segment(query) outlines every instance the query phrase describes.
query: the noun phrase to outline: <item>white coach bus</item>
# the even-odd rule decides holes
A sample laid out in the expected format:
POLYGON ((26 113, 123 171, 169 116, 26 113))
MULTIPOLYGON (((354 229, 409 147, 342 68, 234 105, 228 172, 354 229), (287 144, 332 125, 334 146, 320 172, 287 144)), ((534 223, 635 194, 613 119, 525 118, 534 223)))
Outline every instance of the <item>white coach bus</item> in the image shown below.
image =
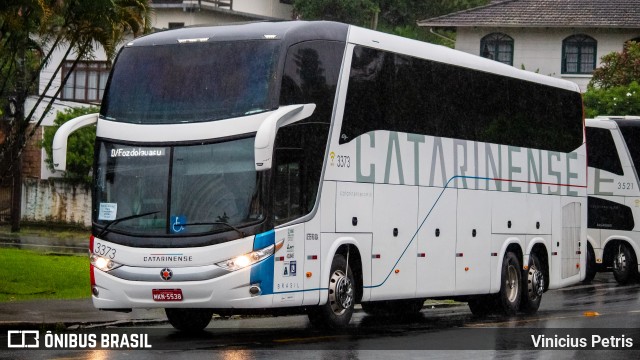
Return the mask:
POLYGON ((419 312, 426 298, 446 297, 467 300, 473 313, 483 314, 497 307, 508 314, 536 311, 545 290, 577 283, 585 277, 587 174, 582 103, 578 86, 453 50, 348 25, 328 22, 283 22, 178 29, 138 38, 122 48, 114 64, 99 114, 78 118, 61 127, 54 142, 54 164, 64 170, 67 135, 76 129, 97 122, 93 194, 93 224, 90 245, 93 304, 101 310, 164 307, 170 323, 180 330, 198 330, 206 327, 213 313, 274 312, 307 312, 312 324, 334 328, 347 326, 357 302, 368 312, 419 312))
POLYGON ((640 117, 623 117, 604 116, 586 120, 586 137, 588 145, 588 244, 586 281, 592 280, 597 271, 611 271, 619 284, 626 284, 636 280, 639 273, 637 257, 640 252, 640 220, 636 224, 636 219, 640 219, 640 193, 637 170, 640 166, 640 117))

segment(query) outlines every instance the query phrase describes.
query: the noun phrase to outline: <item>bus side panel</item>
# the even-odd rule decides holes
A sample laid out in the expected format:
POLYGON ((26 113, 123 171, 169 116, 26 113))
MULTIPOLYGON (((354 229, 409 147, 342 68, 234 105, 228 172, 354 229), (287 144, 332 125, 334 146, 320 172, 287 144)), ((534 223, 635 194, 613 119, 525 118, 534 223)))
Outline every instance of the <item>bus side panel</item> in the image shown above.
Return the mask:
POLYGON ((325 181, 322 185, 320 204, 321 232, 336 232, 336 193, 337 183, 334 181, 325 181))
POLYGON ((490 292, 490 251, 492 234, 491 233, 491 209, 493 205, 492 192, 468 190, 458 190, 458 198, 457 213, 458 221, 457 225, 456 260, 456 295, 480 294, 490 292))
POLYGON ((371 293, 372 300, 385 300, 399 298, 411 298, 415 296, 416 273, 416 253, 417 241, 415 237, 417 226, 418 200, 418 187, 412 186, 381 184, 374 184, 374 210, 372 258, 372 279, 373 287, 371 293))
POLYGON ((418 226, 423 225, 419 228, 417 251, 417 273, 416 296, 445 296, 453 294, 455 287, 455 267, 456 233, 457 189, 449 189, 421 187, 419 191, 419 209, 418 226))
POLYGON ((299 265, 300 276, 303 277, 304 288, 303 299, 303 305, 314 305, 319 303, 319 292, 321 273, 320 269, 322 257, 321 255, 320 236, 321 220, 322 208, 317 212, 315 217, 304 225, 305 232, 304 241, 304 256, 301 260, 304 266, 299 265))
POLYGON ((303 300, 304 258, 304 248, 305 224, 297 224, 275 230, 275 244, 284 241, 282 248, 275 255, 273 279, 273 307, 297 306, 301 305, 303 300))
MULTIPOLYGON (((552 207, 552 202, 549 196, 538 194, 527 194, 527 227, 526 234, 551 234, 552 224, 552 213, 550 210, 552 207)), ((547 249, 551 249, 548 243, 547 244, 547 249)))
POLYGON ((374 199, 373 184, 365 183, 338 182, 336 192, 336 232, 349 232, 368 233, 372 232, 373 203, 374 199))
POLYGON ((527 229, 527 209, 526 194, 515 192, 497 192, 492 195, 493 200, 492 207, 492 216, 491 220, 492 228, 492 233, 497 234, 525 234, 527 229))

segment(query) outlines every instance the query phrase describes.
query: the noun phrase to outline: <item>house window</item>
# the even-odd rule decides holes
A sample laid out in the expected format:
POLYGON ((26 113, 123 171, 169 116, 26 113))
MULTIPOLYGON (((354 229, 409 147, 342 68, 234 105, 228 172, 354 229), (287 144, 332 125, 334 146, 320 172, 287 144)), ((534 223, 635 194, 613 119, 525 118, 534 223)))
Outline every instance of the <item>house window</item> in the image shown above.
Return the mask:
POLYGON ((569 74, 591 74, 595 68, 596 62, 596 53, 597 41, 591 37, 586 35, 579 34, 565 38, 563 42, 562 73, 569 74))
POLYGON ((498 61, 508 65, 513 65, 513 57, 514 39, 507 35, 502 33, 494 33, 487 35, 481 39, 480 55, 483 57, 498 61))
MULTIPOLYGON (((104 90, 109 74, 109 63, 105 61, 79 61, 64 85, 61 97, 62 100, 69 100, 81 102, 101 102, 104 90)), ((71 70, 74 61, 65 61, 63 65, 62 76, 63 80, 71 70)))

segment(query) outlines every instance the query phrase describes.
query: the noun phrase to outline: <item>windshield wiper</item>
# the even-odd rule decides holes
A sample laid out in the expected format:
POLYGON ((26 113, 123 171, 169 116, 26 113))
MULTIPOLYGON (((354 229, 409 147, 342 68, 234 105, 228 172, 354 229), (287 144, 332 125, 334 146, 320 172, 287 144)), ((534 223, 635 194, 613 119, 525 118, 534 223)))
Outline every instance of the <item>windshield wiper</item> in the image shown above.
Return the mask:
POLYGON ((238 228, 226 222, 218 221, 214 221, 216 222, 202 222, 194 223, 178 224, 176 225, 185 226, 206 225, 223 225, 239 233, 242 237, 246 237, 248 235, 247 234, 238 228))
POLYGON ((140 214, 136 214, 116 219, 113 220, 106 225, 101 231, 97 237, 102 238, 103 235, 107 233, 107 230, 111 225, 119 223, 123 221, 129 220, 150 215, 159 213, 161 211, 152 211, 154 212, 149 212, 140 214))

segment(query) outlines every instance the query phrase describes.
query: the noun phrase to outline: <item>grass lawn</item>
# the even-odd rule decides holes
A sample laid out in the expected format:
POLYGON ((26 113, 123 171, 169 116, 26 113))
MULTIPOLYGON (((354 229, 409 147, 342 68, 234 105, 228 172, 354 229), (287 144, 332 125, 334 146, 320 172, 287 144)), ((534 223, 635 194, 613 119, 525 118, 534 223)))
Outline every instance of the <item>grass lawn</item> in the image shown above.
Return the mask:
POLYGON ((90 294, 89 261, 87 255, 73 255, 53 254, 10 248, 0 248, 0 302, 33 299, 61 299, 88 298, 90 294))

